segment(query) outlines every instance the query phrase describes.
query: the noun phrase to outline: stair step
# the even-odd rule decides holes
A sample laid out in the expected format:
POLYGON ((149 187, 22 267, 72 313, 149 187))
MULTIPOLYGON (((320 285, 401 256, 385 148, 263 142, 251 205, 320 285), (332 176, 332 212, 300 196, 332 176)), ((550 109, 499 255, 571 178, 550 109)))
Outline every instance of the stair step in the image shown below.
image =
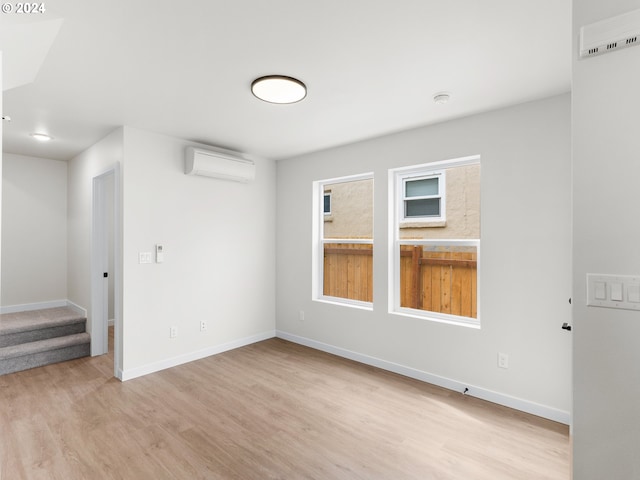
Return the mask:
POLYGON ((0 348, 15 345, 80 333, 85 332, 86 328, 86 320, 82 315, 67 307, 59 307, 34 311, 22 312, 0 315, 0 348))
POLYGON ((26 343, 18 345, 13 345, 0 348, 0 375, 19 371, 54 363, 65 361, 90 355, 90 335, 85 332, 26 343))
POLYGON ((39 310, 5 314, 0 315, 0 375, 6 374, 90 355, 90 336, 86 331, 86 318, 69 307, 59 307, 39 310))

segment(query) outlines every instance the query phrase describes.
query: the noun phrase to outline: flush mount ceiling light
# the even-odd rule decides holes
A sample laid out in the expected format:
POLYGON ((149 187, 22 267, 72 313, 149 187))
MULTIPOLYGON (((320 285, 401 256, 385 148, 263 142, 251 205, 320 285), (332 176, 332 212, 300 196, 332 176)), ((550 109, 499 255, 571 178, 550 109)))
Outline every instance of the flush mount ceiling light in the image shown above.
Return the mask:
POLYGON ((298 102, 306 97, 306 86, 300 81, 291 77, 279 75, 269 75, 254 80, 251 85, 251 91, 257 98, 266 102, 278 104, 289 104, 298 102))
POLYGON ((53 139, 53 137, 47 134, 38 132, 34 132, 36 133, 31 133, 30 136, 37 140, 41 142, 45 142, 49 141, 53 139))
POLYGON ((446 104, 450 99, 450 94, 446 92, 441 92, 434 95, 433 99, 436 104, 446 104))

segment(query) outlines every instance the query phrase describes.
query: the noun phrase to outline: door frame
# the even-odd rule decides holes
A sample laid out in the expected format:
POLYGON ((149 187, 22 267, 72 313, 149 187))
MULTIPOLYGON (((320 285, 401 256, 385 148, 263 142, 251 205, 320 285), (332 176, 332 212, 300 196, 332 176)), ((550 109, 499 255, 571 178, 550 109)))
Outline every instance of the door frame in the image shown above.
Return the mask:
POLYGON ((91 356, 108 354, 108 284, 103 275, 108 269, 108 232, 107 203, 108 199, 106 182, 109 176, 113 176, 113 257, 114 271, 108 274, 113 276, 114 286, 114 376, 122 379, 122 258, 121 235, 120 167, 118 162, 92 178, 92 233, 91 256, 91 356))

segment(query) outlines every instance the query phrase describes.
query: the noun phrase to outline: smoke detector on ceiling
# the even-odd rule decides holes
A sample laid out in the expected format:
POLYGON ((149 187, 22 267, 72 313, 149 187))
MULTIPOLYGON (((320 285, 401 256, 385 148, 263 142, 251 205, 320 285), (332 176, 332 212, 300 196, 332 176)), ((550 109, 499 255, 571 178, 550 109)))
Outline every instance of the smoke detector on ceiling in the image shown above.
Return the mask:
POLYGON ((579 54, 580 58, 585 58, 605 53, 622 48, 640 44, 640 9, 597 22, 581 27, 580 32, 580 49, 579 54))

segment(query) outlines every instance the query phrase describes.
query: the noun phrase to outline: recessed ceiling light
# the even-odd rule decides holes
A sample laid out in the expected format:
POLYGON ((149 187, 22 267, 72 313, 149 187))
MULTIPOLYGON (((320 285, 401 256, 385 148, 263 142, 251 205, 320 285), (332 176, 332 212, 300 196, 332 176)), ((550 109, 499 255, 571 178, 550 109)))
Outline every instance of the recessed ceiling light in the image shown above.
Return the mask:
POLYGON ((434 95, 433 99, 436 104, 446 104, 450 99, 450 94, 446 92, 441 92, 434 95))
POLYGON ((30 136, 37 140, 42 142, 46 142, 51 140, 54 138, 48 134, 37 132, 34 133, 31 133, 30 136))
POLYGON ((305 84, 295 78, 279 75, 269 75, 257 79, 252 82, 251 89, 252 93, 259 99, 270 103, 283 104, 295 103, 300 101, 305 98, 307 93, 305 84))

